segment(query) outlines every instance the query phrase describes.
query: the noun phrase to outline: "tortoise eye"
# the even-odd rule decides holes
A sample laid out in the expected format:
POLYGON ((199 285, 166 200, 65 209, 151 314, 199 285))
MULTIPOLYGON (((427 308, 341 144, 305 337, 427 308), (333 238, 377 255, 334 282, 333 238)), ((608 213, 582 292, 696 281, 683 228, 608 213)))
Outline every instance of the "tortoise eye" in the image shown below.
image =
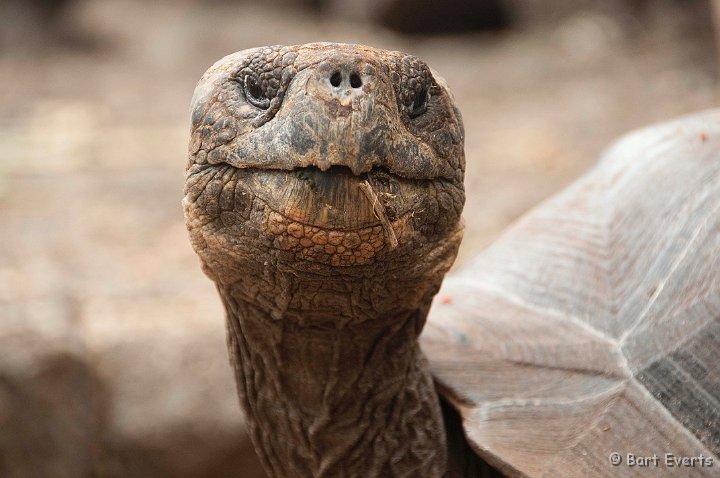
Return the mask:
POLYGON ((428 97, 428 90, 425 88, 420 89, 414 97, 412 104, 409 107, 408 113, 411 118, 415 118, 419 116, 424 113, 427 109, 428 97))
POLYGON ((257 78, 252 75, 247 75, 244 77, 243 86, 244 92, 247 99, 251 104, 260 109, 267 109, 270 105, 270 99, 267 98, 264 93, 257 78))

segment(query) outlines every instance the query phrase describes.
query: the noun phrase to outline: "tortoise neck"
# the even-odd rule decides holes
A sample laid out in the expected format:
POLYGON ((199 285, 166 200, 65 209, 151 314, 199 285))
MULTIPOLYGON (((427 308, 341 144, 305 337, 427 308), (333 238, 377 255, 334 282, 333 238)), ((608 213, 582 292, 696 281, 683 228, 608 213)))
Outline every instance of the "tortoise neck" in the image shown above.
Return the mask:
POLYGON ((234 297, 229 290, 218 289, 227 309, 230 356, 234 367, 240 401, 246 412, 252 440, 267 472, 273 477, 444 477, 446 472, 446 440, 440 407, 428 366, 417 342, 427 311, 419 309, 400 312, 338 327, 321 326, 300 322, 297 318, 279 317, 245 298, 234 297))

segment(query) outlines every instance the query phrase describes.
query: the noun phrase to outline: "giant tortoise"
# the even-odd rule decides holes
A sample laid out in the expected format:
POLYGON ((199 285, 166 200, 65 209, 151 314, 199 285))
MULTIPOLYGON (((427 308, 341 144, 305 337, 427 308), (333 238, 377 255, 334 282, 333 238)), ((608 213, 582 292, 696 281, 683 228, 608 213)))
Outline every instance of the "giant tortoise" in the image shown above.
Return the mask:
POLYGON ((720 112, 709 112, 633 133, 613 146, 593 171, 521 219, 475 261, 440 284, 454 260, 462 235, 464 133, 461 118, 443 79, 417 57, 358 45, 320 43, 250 49, 226 56, 205 72, 192 99, 192 127, 183 204, 192 244, 225 305, 230 357, 253 443, 268 474, 274 477, 429 477, 466 476, 589 477, 596 476, 713 476, 720 468, 720 112))

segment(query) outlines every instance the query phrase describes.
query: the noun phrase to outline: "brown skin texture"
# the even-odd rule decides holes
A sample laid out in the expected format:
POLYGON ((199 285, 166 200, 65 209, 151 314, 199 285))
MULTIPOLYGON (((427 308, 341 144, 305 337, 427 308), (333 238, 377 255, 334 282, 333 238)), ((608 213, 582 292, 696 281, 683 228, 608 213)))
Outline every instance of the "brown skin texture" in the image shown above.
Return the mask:
POLYGON ((325 44, 250 49, 226 57, 210 68, 199 82, 192 101, 192 125, 184 206, 190 237, 205 272, 215 283, 227 311, 228 345, 242 405, 247 414, 252 440, 270 477, 442 477, 448 474, 446 439, 438 399, 427 364, 417 342, 432 299, 456 255, 462 234, 464 135, 461 118, 444 83, 420 59, 359 45, 325 44))

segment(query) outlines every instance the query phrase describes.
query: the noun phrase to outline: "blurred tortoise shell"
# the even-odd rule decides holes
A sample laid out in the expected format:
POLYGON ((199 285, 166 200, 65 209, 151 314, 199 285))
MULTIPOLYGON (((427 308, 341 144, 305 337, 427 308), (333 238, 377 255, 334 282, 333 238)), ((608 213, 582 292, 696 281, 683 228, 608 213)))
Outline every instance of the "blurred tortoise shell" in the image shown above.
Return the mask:
POLYGON ((510 476, 547 477, 653 476, 717 476, 720 451, 720 111, 709 111, 633 132, 610 147, 598 165, 589 173, 521 218, 473 262, 447 278, 433 305, 421 341, 442 394, 458 411, 469 443, 484 459, 510 476), (648 470, 629 464, 633 457, 648 457, 648 470))

